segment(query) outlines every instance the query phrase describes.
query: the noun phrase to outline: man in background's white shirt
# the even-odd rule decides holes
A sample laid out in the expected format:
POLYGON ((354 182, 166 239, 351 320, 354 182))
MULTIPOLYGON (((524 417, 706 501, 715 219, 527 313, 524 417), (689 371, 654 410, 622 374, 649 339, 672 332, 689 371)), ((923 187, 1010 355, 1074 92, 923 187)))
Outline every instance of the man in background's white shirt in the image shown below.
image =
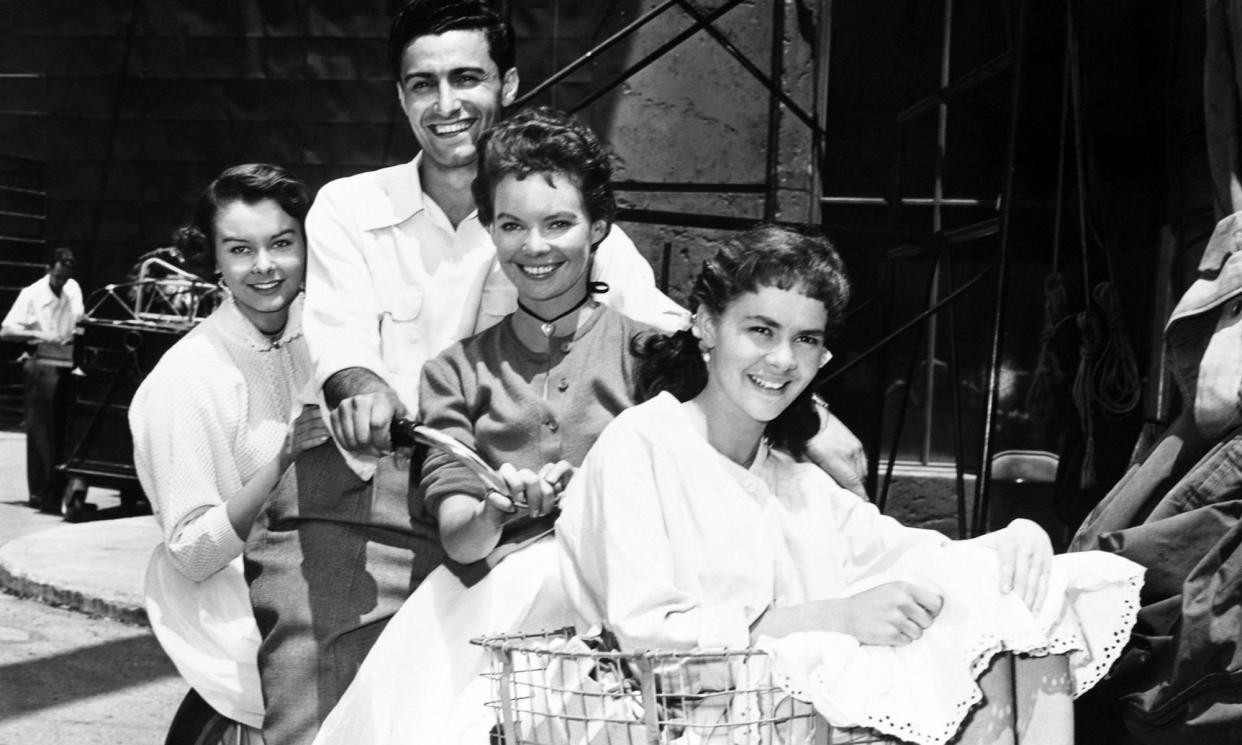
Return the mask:
POLYGON ((32 506, 59 504, 58 495, 54 494, 55 468, 61 460, 67 407, 66 376, 72 365, 72 342, 77 322, 85 315, 81 288, 72 277, 76 259, 70 249, 61 247, 53 250, 46 275, 22 290, 0 326, 0 340, 26 342, 33 347, 24 362, 24 415, 26 436, 28 499, 32 506))

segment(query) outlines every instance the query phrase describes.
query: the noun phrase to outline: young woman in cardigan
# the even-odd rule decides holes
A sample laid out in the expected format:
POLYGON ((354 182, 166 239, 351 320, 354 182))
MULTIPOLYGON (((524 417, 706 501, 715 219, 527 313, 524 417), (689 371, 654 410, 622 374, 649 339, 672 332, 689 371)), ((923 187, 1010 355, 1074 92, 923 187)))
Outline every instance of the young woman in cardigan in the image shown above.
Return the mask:
POLYGON ((422 468, 421 489, 411 491, 411 516, 437 525, 449 561, 426 578, 380 636, 351 685, 324 724, 315 743, 485 743, 494 718, 485 704, 490 695, 484 650, 469 644, 469 638, 506 629, 558 627, 569 621, 561 594, 555 545, 547 535, 557 514, 559 495, 602 428, 633 401, 631 338, 651 330, 594 299, 608 288, 589 282, 592 254, 610 228, 615 208, 608 155, 591 131, 570 117, 547 109, 518 113, 479 138, 479 172, 473 187, 481 221, 488 226, 497 248, 497 267, 516 289, 518 310, 485 331, 452 346, 424 366, 420 391, 420 421, 474 448, 505 480, 508 492, 490 491, 464 466, 443 451, 431 450, 422 468))
POLYGON ((148 607, 156 633, 185 678, 219 712, 253 727, 261 726, 262 704, 255 665, 258 637, 241 568, 242 549, 251 526, 271 491, 294 486, 284 475, 297 453, 326 441, 328 433, 314 406, 302 408, 300 397, 310 378, 310 365, 300 320, 306 245, 302 222, 310 203, 305 186, 276 165, 250 164, 228 168, 205 189, 191 223, 179 236, 213 257, 228 296, 222 305, 169 349, 141 384, 129 408, 136 472, 165 536, 148 569, 148 607), (220 673, 235 663, 238 675, 220 673))

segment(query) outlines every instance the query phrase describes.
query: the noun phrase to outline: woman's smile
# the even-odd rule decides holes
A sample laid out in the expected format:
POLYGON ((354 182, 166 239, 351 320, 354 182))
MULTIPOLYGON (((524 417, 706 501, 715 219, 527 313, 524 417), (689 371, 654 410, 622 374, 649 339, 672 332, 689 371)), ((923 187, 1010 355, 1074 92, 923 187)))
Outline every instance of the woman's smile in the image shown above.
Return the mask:
POLYGON ((273 280, 255 283, 249 283, 249 287, 260 294, 272 294, 279 290, 284 281, 283 279, 273 279, 273 280))
POLYGON ((495 215, 491 230, 501 268, 516 288, 523 305, 542 317, 553 318, 573 307, 586 295, 592 248, 606 233, 606 222, 592 221, 587 213, 581 192, 574 182, 559 172, 544 173, 536 172, 520 177, 506 174, 494 188, 495 215))
POLYGON ((537 265, 517 263, 517 267, 528 277, 537 281, 550 279, 552 274, 566 262, 558 262, 551 264, 545 264, 537 265))
POLYGON ((252 204, 237 200, 221 206, 215 220, 215 252, 217 266, 241 313, 262 332, 271 334, 284 328, 290 305, 300 291, 305 269, 305 244, 301 224, 272 199, 264 199, 252 204))
POLYGON ((796 290, 764 286, 753 292, 745 292, 733 299, 718 317, 704 311, 698 322, 699 334, 708 357, 708 384, 699 397, 716 438, 713 442, 723 451, 752 452, 765 426, 789 406, 809 385, 825 359, 824 339, 828 318, 825 304, 796 290))
POLYGON ((786 390, 792 381, 790 379, 778 380, 773 380, 763 376, 753 373, 748 373, 747 376, 750 381, 763 392, 768 393, 780 394, 786 390))

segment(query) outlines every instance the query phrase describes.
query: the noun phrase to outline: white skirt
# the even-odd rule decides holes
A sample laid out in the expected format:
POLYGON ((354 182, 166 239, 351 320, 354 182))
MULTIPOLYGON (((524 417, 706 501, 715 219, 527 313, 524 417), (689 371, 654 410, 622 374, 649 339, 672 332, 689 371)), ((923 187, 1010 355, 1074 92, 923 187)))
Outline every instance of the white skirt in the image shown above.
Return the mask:
POLYGON ((505 557, 481 580, 469 589, 443 566, 431 573, 390 621, 364 661, 349 688, 325 721, 314 745, 331 745, 433 743, 440 745, 478 745, 486 742, 496 717, 487 703, 494 697, 490 681, 482 675, 491 668, 487 651, 470 643, 470 639, 492 634, 550 630, 572 625, 573 618, 563 599, 556 543, 549 535, 505 557))
MULTIPOLYGON (((1000 594, 995 550, 956 542, 913 550, 890 571, 866 583, 870 586, 901 579, 935 590, 945 599, 942 611, 920 639, 901 647, 863 645, 849 635, 831 632, 802 632, 778 639, 762 638, 758 646, 772 655, 773 675, 790 694, 809 702, 836 727, 864 726, 921 745, 941 745, 954 736, 968 713, 983 697, 976 681, 997 654, 1004 652, 1036 656, 1066 654, 1075 697, 1095 685, 1107 672, 1128 640, 1137 613, 1144 569, 1132 561, 1099 551, 1054 556, 1047 599, 1037 613, 1032 613, 1016 593, 1000 594)), ((867 588, 851 586, 849 595, 867 588)))

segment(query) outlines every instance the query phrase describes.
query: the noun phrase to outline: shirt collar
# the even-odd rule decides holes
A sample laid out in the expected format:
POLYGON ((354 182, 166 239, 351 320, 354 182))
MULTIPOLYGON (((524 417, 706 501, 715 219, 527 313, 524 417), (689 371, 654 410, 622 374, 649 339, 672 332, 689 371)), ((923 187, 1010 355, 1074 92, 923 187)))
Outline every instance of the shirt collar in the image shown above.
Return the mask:
MULTIPOLYGON (((384 197, 358 206, 360 213, 358 217, 360 227, 365 230, 374 230, 390 228, 403 223, 433 205, 440 221, 448 222, 439 207, 424 195, 419 172, 423 156, 421 152, 408 163, 375 171, 375 185, 384 197)), ((477 211, 469 219, 477 216, 477 211)))
POLYGON ((39 305, 44 306, 52 305, 67 300, 66 290, 68 286, 68 279, 59 296, 54 293, 50 286, 50 276, 46 274, 35 283, 36 287, 36 298, 39 305))
POLYGON ((425 208, 419 172, 422 155, 420 152, 411 162, 374 171, 375 186, 383 198, 369 200, 357 205, 359 226, 365 230, 373 230, 393 227, 409 219, 425 208))

